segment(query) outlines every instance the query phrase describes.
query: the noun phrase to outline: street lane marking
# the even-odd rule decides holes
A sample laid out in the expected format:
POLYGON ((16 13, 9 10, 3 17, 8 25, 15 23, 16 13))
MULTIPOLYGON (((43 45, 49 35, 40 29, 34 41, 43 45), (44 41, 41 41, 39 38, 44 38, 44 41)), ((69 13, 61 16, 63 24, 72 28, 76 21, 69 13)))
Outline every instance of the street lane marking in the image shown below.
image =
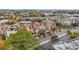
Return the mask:
POLYGON ((52 40, 47 40, 43 42, 38 45, 42 45, 51 41, 52 40))
POLYGON ((58 36, 59 39, 61 37, 67 34, 65 33, 63 34, 58 36))

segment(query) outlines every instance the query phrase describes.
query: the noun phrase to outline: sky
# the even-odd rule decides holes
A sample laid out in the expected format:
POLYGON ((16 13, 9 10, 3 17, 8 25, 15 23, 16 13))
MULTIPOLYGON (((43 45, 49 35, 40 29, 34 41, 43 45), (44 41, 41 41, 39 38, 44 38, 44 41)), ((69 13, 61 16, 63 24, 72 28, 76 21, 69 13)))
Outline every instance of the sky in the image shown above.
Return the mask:
POLYGON ((0 0, 0 9, 79 9, 79 1, 77 0, 0 0))

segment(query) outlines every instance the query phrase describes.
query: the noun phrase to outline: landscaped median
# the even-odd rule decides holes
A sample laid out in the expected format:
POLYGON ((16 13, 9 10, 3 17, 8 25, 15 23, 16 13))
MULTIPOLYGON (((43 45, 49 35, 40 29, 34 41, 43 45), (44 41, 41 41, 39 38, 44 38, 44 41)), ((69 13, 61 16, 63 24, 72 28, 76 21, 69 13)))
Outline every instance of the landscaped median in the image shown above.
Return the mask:
POLYGON ((79 37, 79 31, 75 31, 71 32, 69 30, 68 34, 71 38, 75 38, 79 37))

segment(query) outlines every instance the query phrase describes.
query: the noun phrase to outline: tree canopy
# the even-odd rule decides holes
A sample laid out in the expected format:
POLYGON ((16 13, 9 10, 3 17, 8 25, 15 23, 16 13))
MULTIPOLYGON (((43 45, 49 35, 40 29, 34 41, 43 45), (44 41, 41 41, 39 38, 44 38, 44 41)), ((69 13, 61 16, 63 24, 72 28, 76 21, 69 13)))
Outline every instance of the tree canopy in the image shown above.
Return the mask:
POLYGON ((25 29, 21 29, 17 31, 17 33, 10 36, 9 36, 5 42, 6 46, 7 49, 11 49, 22 50, 26 50, 36 45, 37 45, 38 41, 38 39, 37 39, 33 36, 31 32, 30 32, 25 29))

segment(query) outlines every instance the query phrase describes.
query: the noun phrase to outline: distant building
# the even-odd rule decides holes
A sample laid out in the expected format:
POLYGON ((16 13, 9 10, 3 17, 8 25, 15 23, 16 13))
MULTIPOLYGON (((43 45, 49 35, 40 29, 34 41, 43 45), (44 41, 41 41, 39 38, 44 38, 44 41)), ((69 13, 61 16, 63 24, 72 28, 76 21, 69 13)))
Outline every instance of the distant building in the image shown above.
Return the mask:
POLYGON ((0 20, 0 24, 2 24, 8 22, 8 20, 6 19, 2 20, 0 20))

